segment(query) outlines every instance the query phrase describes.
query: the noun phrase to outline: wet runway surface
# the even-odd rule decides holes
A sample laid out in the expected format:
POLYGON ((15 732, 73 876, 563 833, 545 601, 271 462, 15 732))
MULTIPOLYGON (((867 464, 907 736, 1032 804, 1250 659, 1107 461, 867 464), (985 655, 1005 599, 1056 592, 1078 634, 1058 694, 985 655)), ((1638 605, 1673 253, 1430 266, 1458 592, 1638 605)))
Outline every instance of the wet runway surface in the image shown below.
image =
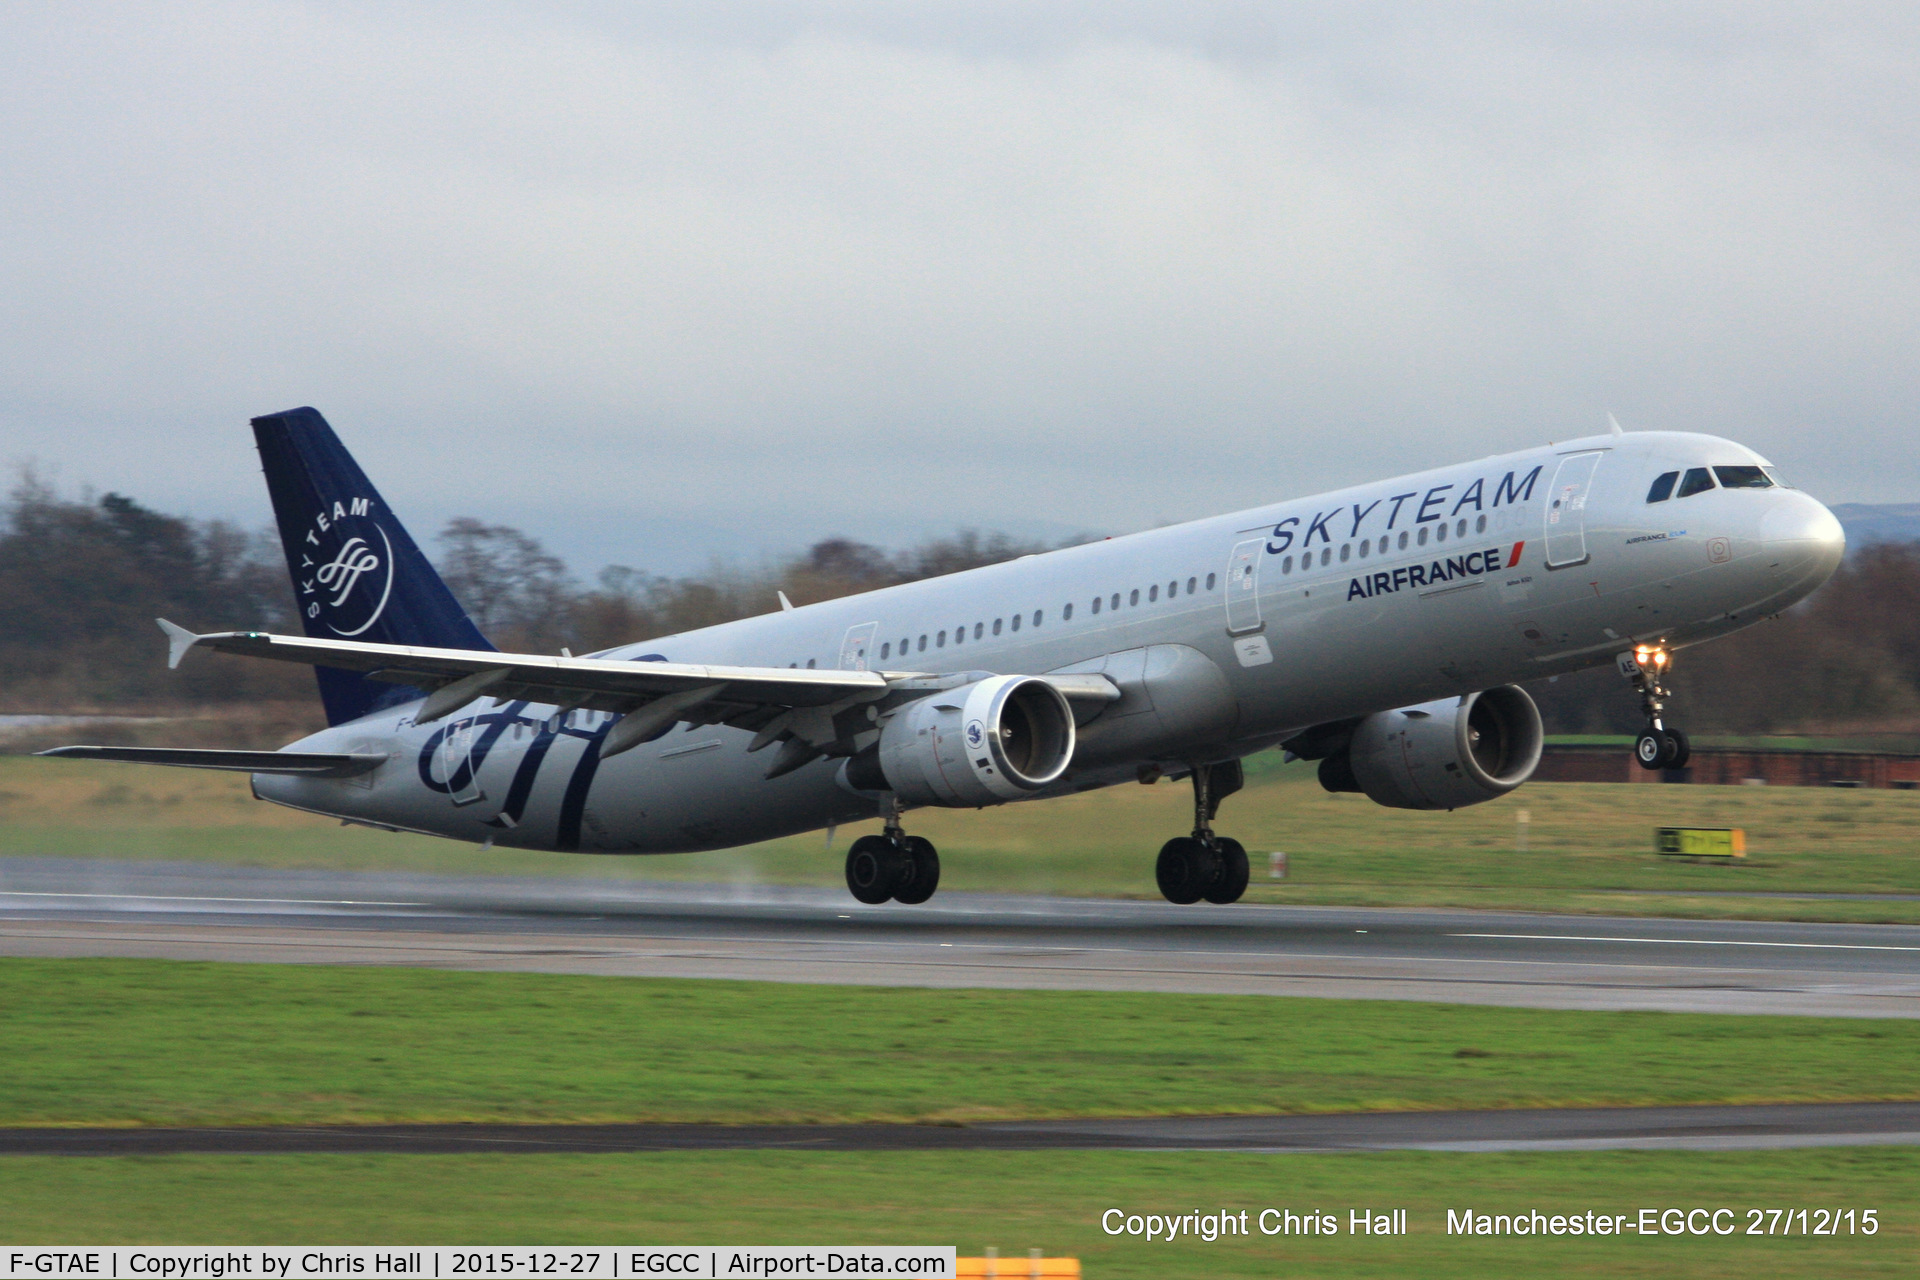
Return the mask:
POLYGON ((1920 927, 1673 920, 1451 911, 1195 905, 944 892, 924 907, 862 907, 838 890, 594 880, 259 870, 190 864, 0 858, 0 955, 125 956, 910 986, 1125 990, 1401 999, 1524 1006, 1892 1017, 1920 1017, 1920 927))
POLYGON ((1485 1151, 1638 1149, 1732 1150, 1808 1146, 1920 1144, 1920 1102, 1508 1111, 1338 1114, 1313 1116, 1185 1117, 1007 1123, 960 1126, 890 1125, 426 1125, 165 1129, 0 1129, 0 1154, 84 1156, 375 1152, 417 1154, 531 1154, 709 1150, 935 1151, 1150 1150, 1297 1152, 1390 1150, 1485 1151))

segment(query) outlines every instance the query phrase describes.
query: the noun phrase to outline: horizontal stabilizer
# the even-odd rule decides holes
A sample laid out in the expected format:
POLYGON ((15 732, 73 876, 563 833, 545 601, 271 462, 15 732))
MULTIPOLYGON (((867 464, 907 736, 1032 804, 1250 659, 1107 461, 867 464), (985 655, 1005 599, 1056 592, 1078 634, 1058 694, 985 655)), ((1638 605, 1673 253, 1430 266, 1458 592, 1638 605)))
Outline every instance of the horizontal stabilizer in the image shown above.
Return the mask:
POLYGON ((277 751, 127 747, 78 745, 53 748, 36 754, 43 756, 72 759, 101 760, 241 772, 329 778, 345 778, 369 772, 387 761, 385 754, 291 752, 277 751))

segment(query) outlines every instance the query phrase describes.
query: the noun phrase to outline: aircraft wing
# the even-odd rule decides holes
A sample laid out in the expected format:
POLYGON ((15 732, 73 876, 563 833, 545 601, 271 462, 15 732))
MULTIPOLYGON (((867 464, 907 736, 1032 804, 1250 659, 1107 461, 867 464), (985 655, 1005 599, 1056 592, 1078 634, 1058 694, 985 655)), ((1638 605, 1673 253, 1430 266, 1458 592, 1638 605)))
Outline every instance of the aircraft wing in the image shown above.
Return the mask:
MULTIPOLYGON (((430 690, 414 718, 417 724, 439 719, 483 696, 619 713, 625 719, 608 734, 601 755, 627 750, 677 722, 727 725, 757 731, 754 749, 796 737, 816 754, 847 737, 847 727, 832 724, 839 714, 893 694, 920 696, 955 679, 909 673, 721 666, 552 656, 406 646, 250 632, 197 634, 159 618, 170 644, 170 667, 194 648, 363 672, 371 678, 430 690)), ((1120 694, 1103 676, 1064 675, 1048 677, 1069 698, 1109 701, 1120 694)), ((803 760, 797 744, 781 761, 803 760)))
POLYGON ((434 720, 484 694, 501 701, 519 698, 566 707, 626 712, 665 696, 710 689, 732 701, 783 707, 826 706, 863 692, 878 696, 888 689, 888 679, 875 672, 697 665, 417 647, 250 632, 197 634, 158 619, 170 642, 170 666, 176 666, 189 650, 198 646, 228 653, 363 672, 377 679, 462 697, 456 703, 430 697, 416 720, 434 720))

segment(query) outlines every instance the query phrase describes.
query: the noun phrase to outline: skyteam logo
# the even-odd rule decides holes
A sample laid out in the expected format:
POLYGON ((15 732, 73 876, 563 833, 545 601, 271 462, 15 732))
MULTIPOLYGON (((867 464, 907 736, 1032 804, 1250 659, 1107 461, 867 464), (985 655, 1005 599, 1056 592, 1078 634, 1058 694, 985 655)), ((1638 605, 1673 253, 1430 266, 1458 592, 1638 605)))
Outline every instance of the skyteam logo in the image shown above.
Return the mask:
POLYGON ((298 580, 303 612, 308 619, 317 620, 341 638, 362 635, 380 619, 390 596, 393 577, 393 554, 389 538, 371 514, 371 499, 353 498, 319 511, 305 537, 298 580))

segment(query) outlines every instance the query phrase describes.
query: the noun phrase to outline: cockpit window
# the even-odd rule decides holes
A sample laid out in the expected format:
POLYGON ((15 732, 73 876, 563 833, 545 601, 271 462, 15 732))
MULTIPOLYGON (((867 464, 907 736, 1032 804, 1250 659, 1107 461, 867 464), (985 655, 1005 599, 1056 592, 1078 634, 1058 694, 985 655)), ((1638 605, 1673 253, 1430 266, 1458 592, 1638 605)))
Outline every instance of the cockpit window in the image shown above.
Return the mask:
POLYGON ((1770 466, 1763 468, 1766 474, 1773 482, 1774 486, 1788 489, 1794 488, 1778 475, 1778 469, 1770 466))
POLYGON ((1773 481, 1760 466, 1717 466, 1713 468, 1721 486, 1730 489, 1761 489, 1773 486, 1773 481))
POLYGON ((1679 475, 1679 471, 1669 471, 1660 475, 1653 481, 1646 500, 1649 504, 1663 502, 1670 498, 1679 475))
POLYGON ((1684 498, 1715 488, 1714 481, 1708 469, 1703 466, 1687 470, 1680 483, 1678 498, 1684 498))

